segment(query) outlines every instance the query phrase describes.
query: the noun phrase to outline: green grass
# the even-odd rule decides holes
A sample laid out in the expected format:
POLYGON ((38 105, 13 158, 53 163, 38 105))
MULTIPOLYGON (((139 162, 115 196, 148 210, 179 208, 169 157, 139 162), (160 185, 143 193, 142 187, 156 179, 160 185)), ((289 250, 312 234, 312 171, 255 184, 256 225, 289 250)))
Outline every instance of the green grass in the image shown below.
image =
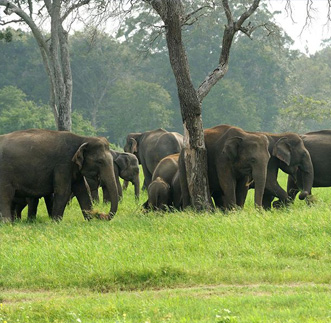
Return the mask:
MULTIPOLYGON (((314 189, 317 202, 309 206, 298 200, 290 208, 268 211, 258 211, 253 206, 252 191, 243 210, 233 211, 224 214, 220 212, 197 214, 191 211, 167 213, 150 212, 145 214, 139 205, 134 202, 132 187, 129 188, 114 219, 110 222, 97 220, 84 221, 76 201, 67 207, 62 223, 53 223, 48 219, 44 204, 38 209, 37 223, 29 223, 25 220, 12 224, 0 224, 0 323, 8 322, 331 322, 331 226, 330 211, 331 195, 328 189, 314 189)), ((109 206, 100 204, 95 207, 107 211, 109 206)), ((140 204, 147 198, 144 192, 140 204)))

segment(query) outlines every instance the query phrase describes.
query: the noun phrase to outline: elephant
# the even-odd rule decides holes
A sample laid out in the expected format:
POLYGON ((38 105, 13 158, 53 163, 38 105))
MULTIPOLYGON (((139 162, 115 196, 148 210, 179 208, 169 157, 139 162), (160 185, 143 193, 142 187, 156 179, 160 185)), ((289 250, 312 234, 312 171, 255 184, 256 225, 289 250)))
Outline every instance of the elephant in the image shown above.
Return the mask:
POLYGON ((178 164, 179 153, 164 157, 158 164, 153 173, 152 180, 151 184, 148 187, 148 200, 142 205, 147 209, 158 209, 165 210, 170 207, 173 207, 180 210, 181 204, 181 195, 179 175, 178 164))
POLYGON ((11 208, 14 197, 26 197, 37 198, 54 194, 52 213, 52 218, 57 221, 62 219, 65 207, 72 193, 76 196, 85 219, 90 217, 89 212, 92 208, 92 202, 83 177, 100 177, 101 183, 106 186, 109 192, 111 201, 111 208, 106 218, 111 219, 116 213, 118 206, 118 195, 113 164, 113 158, 109 149, 109 144, 106 138, 81 136, 65 131, 60 131, 37 129, 30 129, 10 133, 0 136, 0 218, 4 221, 13 221, 13 216, 11 208))
POLYGON ((297 170, 300 170, 301 184, 302 191, 300 195, 300 199, 304 199, 309 193, 313 184, 314 174, 314 169, 310 154, 306 148, 303 141, 298 134, 290 132, 282 133, 278 134, 262 132, 249 132, 255 134, 259 134, 267 137, 269 141, 269 152, 271 156, 268 165, 266 184, 262 203, 264 209, 270 209, 274 197, 278 197, 278 201, 274 202, 273 206, 287 205, 290 201, 289 195, 287 193, 279 184, 277 180, 278 171, 279 169, 288 174, 295 177, 297 170))
MULTIPOLYGON (((215 206, 223 210, 228 210, 238 206, 243 207, 246 197, 249 183, 254 180, 255 184, 255 205, 262 208, 262 199, 266 181, 267 171, 267 167, 270 157, 268 149, 269 142, 266 136, 251 134, 246 132, 240 128, 228 125, 219 125, 205 130, 204 131, 204 136, 207 153, 208 178, 210 193, 214 201, 215 206)), ((191 204, 188 189, 183 152, 181 153, 179 161, 180 183, 182 191, 183 203, 183 208, 191 204)))
MULTIPOLYGON (((304 145, 308 151, 310 155, 312 161, 314 173, 312 187, 327 187, 331 186, 331 169, 330 165, 331 155, 331 130, 321 130, 319 131, 311 132, 301 135, 304 145)), ((287 192, 291 200, 293 201, 300 189, 304 188, 304 174, 302 170, 298 168, 296 174, 288 176, 287 187, 287 192)), ((311 195, 311 189, 307 191, 311 195)))
MULTIPOLYGON (((139 167, 139 163, 137 158, 134 154, 123 152, 125 153, 120 152, 110 149, 113 159, 115 177, 117 185, 119 197, 121 199, 123 195, 122 190, 119 179, 119 177, 126 181, 132 182, 134 186, 136 200, 139 200, 140 190, 139 167)), ((98 178, 87 178, 87 181, 90 188, 91 189, 92 199, 96 201, 99 201, 98 189, 100 185, 100 182, 98 178)), ((105 186, 102 186, 103 192, 104 201, 109 203, 109 194, 105 186)))
POLYGON ((135 154, 139 162, 142 166, 145 180, 144 181, 144 185, 146 189, 151 182, 154 170, 162 158, 172 154, 179 153, 183 145, 183 136, 176 132, 169 132, 163 129, 158 129, 139 133, 132 133, 128 134, 124 148, 124 152, 129 152, 135 154))

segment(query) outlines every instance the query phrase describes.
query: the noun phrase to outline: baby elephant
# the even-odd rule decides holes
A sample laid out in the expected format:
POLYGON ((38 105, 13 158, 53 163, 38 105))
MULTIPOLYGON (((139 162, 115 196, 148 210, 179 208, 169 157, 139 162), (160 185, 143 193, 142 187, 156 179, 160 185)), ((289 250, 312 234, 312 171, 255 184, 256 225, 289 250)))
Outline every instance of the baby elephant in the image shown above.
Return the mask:
POLYGON ((177 208, 177 209, 181 208, 181 194, 179 178, 178 162, 179 154, 170 155, 163 158, 158 164, 153 173, 152 180, 151 184, 148 187, 148 199, 143 205, 146 209, 161 210, 166 210, 170 207, 177 208))

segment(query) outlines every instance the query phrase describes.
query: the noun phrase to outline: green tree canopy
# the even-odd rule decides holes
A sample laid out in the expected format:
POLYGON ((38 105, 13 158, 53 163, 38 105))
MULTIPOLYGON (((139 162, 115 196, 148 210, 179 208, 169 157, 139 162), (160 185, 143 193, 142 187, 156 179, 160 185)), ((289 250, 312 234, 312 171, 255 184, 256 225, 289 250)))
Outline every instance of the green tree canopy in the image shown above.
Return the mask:
POLYGON ((172 117, 172 111, 167 108, 171 102, 171 98, 168 92, 159 85, 155 83, 151 83, 144 81, 134 81, 130 79, 119 81, 114 85, 109 103, 101 112, 105 114, 103 127, 110 132, 110 137, 119 139, 116 143, 123 143, 128 132, 139 132, 163 127, 170 128, 172 117))

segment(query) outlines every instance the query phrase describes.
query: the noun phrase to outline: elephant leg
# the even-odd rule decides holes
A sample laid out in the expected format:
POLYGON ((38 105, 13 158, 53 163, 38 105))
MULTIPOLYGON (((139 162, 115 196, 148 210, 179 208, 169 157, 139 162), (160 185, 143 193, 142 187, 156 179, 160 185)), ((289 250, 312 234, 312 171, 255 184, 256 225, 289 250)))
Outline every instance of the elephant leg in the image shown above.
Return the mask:
POLYGON ((92 209, 92 200, 89 189, 88 185, 84 177, 81 177, 79 180, 75 181, 76 182, 72 184, 72 190, 78 201, 84 217, 86 219, 90 219, 90 215, 89 213, 92 209))
POLYGON ((124 180, 122 188, 124 190, 126 190, 129 184, 129 181, 124 180))
POLYGON ((53 194, 49 194, 51 195, 44 196, 44 199, 46 206, 49 217, 52 217, 53 202, 54 196, 53 194))
POLYGON ((147 199, 145 203, 142 204, 144 205, 142 205, 144 209, 148 210, 149 208, 150 210, 149 200, 147 199))
POLYGON ((234 180, 230 174, 230 176, 226 176, 226 174, 223 174, 218 172, 218 174, 222 174, 219 177, 219 184, 223 193, 223 207, 226 209, 231 209, 235 207, 237 205, 236 200, 236 183, 235 178, 234 180))
POLYGON ((215 191, 214 193, 213 191, 212 197, 214 201, 214 203, 217 208, 224 209, 224 205, 222 197, 222 192, 220 191, 215 191))
POLYGON ((119 180, 119 176, 115 175, 116 183, 118 191, 119 198, 121 201, 123 197, 122 188, 122 187, 119 180))
POLYGON ((89 186, 92 198, 92 202, 93 201, 99 202, 99 195, 98 191, 100 184, 100 180, 97 178, 86 178, 88 186, 89 186))
POLYGON ((181 209, 182 203, 182 195, 180 186, 179 171, 177 171, 172 181, 172 201, 174 208, 179 209, 181 209))
POLYGON ((54 195, 53 208, 51 213, 53 220, 58 221, 62 220, 65 207, 69 200, 72 192, 71 183, 71 175, 67 169, 63 169, 60 167, 56 170, 54 178, 54 195))
POLYGON ((39 202, 39 198, 29 198, 27 199, 28 203, 28 221, 35 221, 36 219, 37 209, 39 202))
POLYGON ((146 165, 142 165, 144 175, 144 179, 143 190, 148 188, 149 185, 152 181, 152 175, 149 170, 148 170, 146 165))
POLYGON ((14 200, 11 205, 11 213, 14 219, 16 219, 21 220, 22 216, 22 212, 24 208, 25 208, 27 204, 27 200, 24 198, 15 197, 14 200))
POLYGON ((296 196, 299 192, 300 191, 293 177, 289 175, 288 177, 287 186, 287 190, 289 197, 290 201, 294 201, 296 196))
POLYGON ((148 185, 147 184, 146 179, 144 179, 142 189, 144 191, 148 189, 148 185))
POLYGON ((7 188, 6 190, 2 189, 0 189, 0 221, 3 220, 1 221, 7 222, 14 221, 14 213, 12 209, 12 205, 14 197, 15 191, 7 188))
POLYGON ((93 201, 98 202, 100 201, 99 196, 98 189, 94 189, 93 191, 91 188, 91 196, 93 201))
POLYGON ((271 208, 271 204, 274 198, 274 196, 270 191, 266 190, 265 190, 262 201, 262 205, 263 209, 270 210, 271 208))
POLYGON ((238 206, 242 208, 244 206, 248 192, 249 187, 248 182, 248 178, 246 177, 244 177, 238 181, 236 187, 236 202, 238 206))

